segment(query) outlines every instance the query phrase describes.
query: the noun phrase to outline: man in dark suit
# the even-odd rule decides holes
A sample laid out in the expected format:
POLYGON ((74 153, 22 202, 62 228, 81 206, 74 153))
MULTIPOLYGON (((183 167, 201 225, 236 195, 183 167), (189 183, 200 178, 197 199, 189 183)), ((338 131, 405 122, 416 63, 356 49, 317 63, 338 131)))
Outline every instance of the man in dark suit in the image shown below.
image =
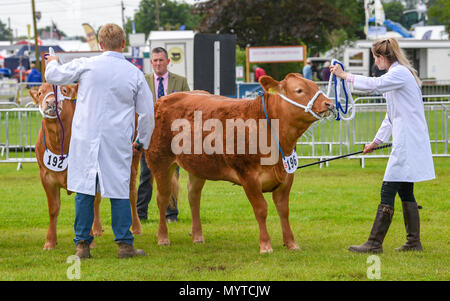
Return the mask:
MULTIPOLYGON (((157 47, 152 50, 151 62, 153 69, 153 73, 146 75, 145 77, 150 88, 153 94, 153 101, 155 102, 161 97, 174 92, 185 91, 190 91, 186 78, 175 74, 168 71, 167 67, 170 62, 167 51, 161 47, 157 47)), ((146 163, 144 154, 140 161, 141 171, 138 192, 137 209, 140 220, 147 220, 148 216, 148 205, 152 196, 152 192, 153 178, 151 172, 146 163)), ((178 214, 177 202, 178 194, 178 188, 179 168, 178 166, 172 180, 172 195, 166 213, 167 222, 176 222, 178 214)))

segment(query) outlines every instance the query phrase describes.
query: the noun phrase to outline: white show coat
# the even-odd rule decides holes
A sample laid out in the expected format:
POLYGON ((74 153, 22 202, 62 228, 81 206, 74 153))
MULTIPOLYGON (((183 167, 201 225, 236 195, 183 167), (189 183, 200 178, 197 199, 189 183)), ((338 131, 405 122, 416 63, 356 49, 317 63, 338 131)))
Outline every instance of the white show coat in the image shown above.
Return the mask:
POLYGON ((49 83, 59 85, 68 84, 79 81, 77 101, 72 126, 72 131, 68 162, 68 190, 95 196, 96 190, 96 176, 98 173, 100 190, 102 197, 124 199, 129 199, 129 192, 132 156, 133 152, 132 147, 135 124, 135 110, 139 114, 138 127, 138 138, 145 148, 148 148, 154 127, 153 97, 142 72, 127 60, 120 52, 107 51, 100 55, 89 58, 76 59, 64 65, 60 65, 55 61, 51 61, 46 67, 45 77, 49 83))
POLYGON ((421 90, 416 81, 412 73, 404 66, 395 61, 389 69, 387 73, 377 78, 358 75, 354 75, 354 81, 353 85, 355 89, 383 93, 387 103, 387 113, 375 137, 383 142, 388 142, 392 133, 393 139, 393 144, 392 151, 387 166, 383 181, 416 182, 430 180, 435 178, 435 174, 430 143, 428 129, 425 118, 421 90))

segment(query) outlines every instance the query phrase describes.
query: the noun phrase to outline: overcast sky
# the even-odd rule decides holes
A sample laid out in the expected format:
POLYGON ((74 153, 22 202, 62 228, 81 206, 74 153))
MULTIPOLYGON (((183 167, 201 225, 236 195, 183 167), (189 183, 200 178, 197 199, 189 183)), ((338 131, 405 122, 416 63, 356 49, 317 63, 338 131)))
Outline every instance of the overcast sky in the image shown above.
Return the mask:
MULTIPOLYGON (((38 23, 37 27, 42 28, 51 25, 52 19, 58 28, 69 36, 85 36, 81 23, 88 23, 96 30, 99 26, 111 22, 122 26, 121 0, 35 0, 36 10, 41 12, 42 16, 38 23)), ((0 20, 4 23, 8 25, 8 18, 10 18, 11 26, 14 35, 27 36, 27 24, 31 24, 31 34, 33 37, 32 13, 31 0, 0 0, 0 20)), ((141 0, 123 0, 125 11, 124 10, 125 17, 133 17, 138 7, 141 0)), ((184 2, 192 4, 197 0, 175 0, 178 2, 184 2)))

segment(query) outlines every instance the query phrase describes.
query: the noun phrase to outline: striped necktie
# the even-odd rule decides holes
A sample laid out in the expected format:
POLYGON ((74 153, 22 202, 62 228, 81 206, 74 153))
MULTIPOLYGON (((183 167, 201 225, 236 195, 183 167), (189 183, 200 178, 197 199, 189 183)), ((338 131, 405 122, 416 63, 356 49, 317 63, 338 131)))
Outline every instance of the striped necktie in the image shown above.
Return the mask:
POLYGON ((165 95, 164 92, 163 77, 159 77, 158 80, 159 81, 158 88, 158 99, 165 95))

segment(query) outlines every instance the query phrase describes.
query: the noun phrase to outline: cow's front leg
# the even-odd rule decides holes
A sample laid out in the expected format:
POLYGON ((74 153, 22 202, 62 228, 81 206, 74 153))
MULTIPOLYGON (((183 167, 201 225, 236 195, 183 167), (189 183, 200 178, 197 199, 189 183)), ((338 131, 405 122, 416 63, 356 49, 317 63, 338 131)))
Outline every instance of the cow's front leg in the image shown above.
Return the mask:
POLYGON ((200 215, 200 202, 202 189, 204 185, 206 180, 195 176, 189 172, 188 193, 188 197, 190 205, 191 210, 192 222, 192 238, 194 243, 204 243, 204 238, 202 233, 202 229, 200 215))
POLYGON ((254 173, 250 173, 240 176, 240 180, 246 194, 253 208, 254 213, 257 221, 259 225, 260 235, 259 239, 260 247, 260 253, 269 253, 273 252, 271 245, 270 238, 268 233, 266 224, 267 212, 267 204, 262 192, 262 188, 256 172, 254 173))
POLYGON ((289 194, 294 178, 293 174, 289 174, 286 178, 286 182, 281 184, 272 194, 272 197, 278 212, 280 218, 283 236, 284 245, 289 249, 296 250, 300 249, 295 242, 294 238, 289 222, 289 194))
POLYGON ((46 238, 46 241, 44 245, 44 250, 50 250, 55 248, 57 243, 57 218, 59 214, 60 208, 60 187, 41 178, 42 182, 47 197, 49 217, 49 226, 46 238))

